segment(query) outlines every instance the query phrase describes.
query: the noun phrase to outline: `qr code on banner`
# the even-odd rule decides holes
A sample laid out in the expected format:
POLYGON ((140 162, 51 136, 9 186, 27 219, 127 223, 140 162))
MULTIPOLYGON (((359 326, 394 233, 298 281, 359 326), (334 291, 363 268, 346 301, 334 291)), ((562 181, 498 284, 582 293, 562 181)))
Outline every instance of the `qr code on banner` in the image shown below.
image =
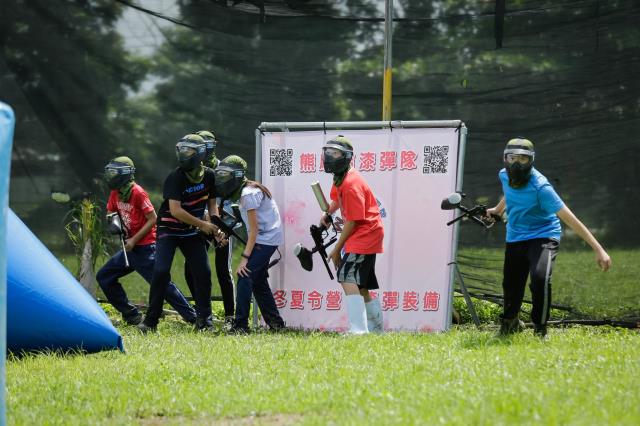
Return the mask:
POLYGON ((293 149, 270 149, 270 176, 292 176, 293 153, 293 149))
POLYGON ((448 161, 448 156, 449 146, 424 146, 424 153, 423 174, 443 174, 447 173, 448 161))

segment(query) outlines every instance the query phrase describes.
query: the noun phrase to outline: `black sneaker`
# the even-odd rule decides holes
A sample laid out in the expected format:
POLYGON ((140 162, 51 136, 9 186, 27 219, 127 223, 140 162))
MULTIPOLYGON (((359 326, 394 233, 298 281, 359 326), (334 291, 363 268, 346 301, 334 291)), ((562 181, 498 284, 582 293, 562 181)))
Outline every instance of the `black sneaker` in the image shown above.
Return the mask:
POLYGON ((241 335, 245 335, 250 334, 250 329, 247 327, 242 327, 236 326, 234 323, 227 331, 228 334, 241 335))
POLYGON ((209 316, 205 318, 196 318, 195 322, 194 327, 196 331, 215 331, 215 329, 212 318, 213 317, 209 316))
POLYGON ((143 334, 155 333, 157 330, 156 326, 149 326, 144 323, 145 322, 140 322, 137 326, 138 330, 143 334))
POLYGON ((138 312, 132 315, 127 316, 123 316, 124 321, 129 325, 136 326, 142 322, 143 318, 142 314, 138 312))
POLYGON ((509 319, 505 318, 500 314, 501 326, 499 332, 498 331, 499 336, 505 336, 521 332, 524 330, 524 322, 517 318, 509 319))
POLYGON ((534 334, 544 340, 546 340, 547 336, 547 325, 545 324, 534 324, 534 334))

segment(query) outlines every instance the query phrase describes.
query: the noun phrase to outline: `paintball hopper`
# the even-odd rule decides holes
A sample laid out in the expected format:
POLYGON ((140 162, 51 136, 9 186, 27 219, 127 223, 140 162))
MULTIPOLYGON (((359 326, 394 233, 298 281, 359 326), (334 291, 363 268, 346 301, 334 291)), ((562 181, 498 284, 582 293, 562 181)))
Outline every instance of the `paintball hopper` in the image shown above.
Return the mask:
POLYGON ((107 232, 112 235, 122 236, 125 235, 124 229, 122 223, 120 216, 117 212, 107 214, 107 232))
POLYGON ((462 200, 462 198, 466 195, 456 192, 451 194, 446 198, 441 201, 441 209, 444 210, 453 210, 459 207, 462 200))
POLYGON ((312 271, 313 265, 312 252, 306 248, 300 243, 297 243, 294 249, 294 253, 300 262, 303 269, 307 271, 312 271))
POLYGON ((486 205, 479 204, 469 208, 462 205, 462 200, 465 196, 465 194, 460 192, 454 192, 442 200, 441 205, 441 210, 453 210, 458 209, 463 213, 447 223, 447 227, 465 218, 469 218, 474 222, 486 228, 492 227, 495 222, 502 219, 498 216, 492 214, 492 221, 486 218, 487 209, 486 205))

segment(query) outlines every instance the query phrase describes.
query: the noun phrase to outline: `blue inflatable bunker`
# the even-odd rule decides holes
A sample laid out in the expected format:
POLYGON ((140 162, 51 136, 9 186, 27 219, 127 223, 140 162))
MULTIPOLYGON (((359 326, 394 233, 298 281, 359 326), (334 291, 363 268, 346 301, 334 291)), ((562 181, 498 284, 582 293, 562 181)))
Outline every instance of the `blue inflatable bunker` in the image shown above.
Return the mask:
POLYGON ((79 350, 90 352, 112 349, 124 350, 121 336, 113 326, 107 316, 93 298, 14 213, 8 210, 6 227, 7 246, 7 349, 14 352, 48 349, 55 350, 79 350))

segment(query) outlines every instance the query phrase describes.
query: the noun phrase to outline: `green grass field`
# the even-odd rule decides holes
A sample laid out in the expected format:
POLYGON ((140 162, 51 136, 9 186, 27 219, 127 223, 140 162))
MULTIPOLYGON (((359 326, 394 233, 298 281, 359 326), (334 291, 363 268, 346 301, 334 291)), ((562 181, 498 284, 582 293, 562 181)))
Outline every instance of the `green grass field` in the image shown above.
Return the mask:
POLYGON ((329 334, 284 333, 280 334, 259 333, 247 336, 220 336, 193 332, 175 321, 164 321, 158 335, 140 336, 131 328, 122 329, 128 353, 106 352, 90 355, 36 355, 7 361, 8 425, 57 424, 264 424, 268 425, 309 424, 539 424, 639 425, 640 421, 640 400, 638 381, 640 374, 640 333, 608 328, 551 329, 550 339, 544 343, 528 332, 504 341, 493 337, 493 332, 462 328, 443 334, 422 335, 402 333, 351 337, 329 334))
MULTIPOLYGON (((549 341, 541 341, 529 331, 508 339, 494 338, 496 327, 486 323, 480 331, 469 326, 454 327, 451 332, 440 334, 389 333, 382 336, 345 337, 336 334, 289 332, 278 334, 258 332, 248 336, 196 333, 173 316, 162 322, 157 335, 141 336, 134 328, 123 326, 111 309, 107 309, 124 337, 127 353, 112 351, 89 355, 69 354, 45 354, 10 357, 7 363, 7 405, 8 425, 57 424, 135 424, 152 425, 177 424, 276 425, 301 424, 461 424, 640 425, 640 332, 608 327, 551 328, 549 341)), ((553 287, 559 299, 569 301, 592 313, 638 312, 640 301, 636 278, 640 270, 635 252, 612 251, 614 267, 607 275, 597 271, 590 252, 560 252, 553 287)), ((148 286, 133 274, 125 282, 130 294, 144 302, 148 286)), ((501 251, 466 250, 462 254, 495 263, 501 251)), ((491 321, 499 309, 486 302, 477 304, 484 321, 491 321)), ((175 261, 174 273, 183 288, 181 261, 175 261)), ((464 303, 458 298, 455 305, 462 309, 464 303)))

